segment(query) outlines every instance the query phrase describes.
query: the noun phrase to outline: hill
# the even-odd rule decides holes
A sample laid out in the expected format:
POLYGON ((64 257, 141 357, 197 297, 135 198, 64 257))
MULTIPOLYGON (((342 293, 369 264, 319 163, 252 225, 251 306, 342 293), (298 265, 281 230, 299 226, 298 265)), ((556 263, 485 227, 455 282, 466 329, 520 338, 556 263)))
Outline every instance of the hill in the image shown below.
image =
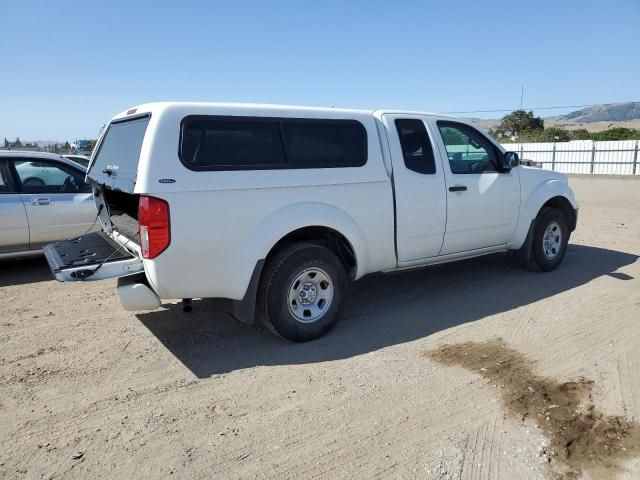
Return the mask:
POLYGON ((567 120, 579 123, 608 122, 628 121, 635 120, 640 120, 640 102, 628 102, 620 104, 604 104, 596 105, 584 108, 559 117, 559 120, 567 120))

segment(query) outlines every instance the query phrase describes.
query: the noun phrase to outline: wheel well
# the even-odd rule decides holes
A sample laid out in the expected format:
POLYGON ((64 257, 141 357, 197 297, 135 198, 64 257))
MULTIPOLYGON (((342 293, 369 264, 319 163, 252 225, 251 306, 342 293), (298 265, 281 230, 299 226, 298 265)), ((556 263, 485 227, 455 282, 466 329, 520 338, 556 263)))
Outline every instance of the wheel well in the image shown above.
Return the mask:
POLYGON ((321 245, 332 251, 341 261, 345 267, 347 273, 352 279, 355 277, 357 266, 356 256, 353 248, 349 241, 339 232, 328 227, 320 226, 311 226, 298 229, 291 232, 277 242, 272 248, 266 258, 267 263, 269 258, 282 248, 293 243, 302 241, 321 245))
POLYGON ((541 208, 550 207, 555 208, 559 210, 563 213, 569 224, 570 230, 571 231, 575 230, 577 220, 575 211, 573 207, 569 201, 565 197, 561 196, 557 196, 548 200, 541 208))

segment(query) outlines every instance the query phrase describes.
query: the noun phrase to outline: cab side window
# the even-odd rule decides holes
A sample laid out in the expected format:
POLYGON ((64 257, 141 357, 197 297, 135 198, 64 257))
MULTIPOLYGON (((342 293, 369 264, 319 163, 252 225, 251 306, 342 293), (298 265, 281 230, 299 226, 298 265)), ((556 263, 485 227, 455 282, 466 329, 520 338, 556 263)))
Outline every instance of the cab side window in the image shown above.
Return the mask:
POLYGON ((37 159, 29 159, 27 160, 16 160, 13 162, 17 177, 21 185, 21 192, 29 194, 58 193, 82 193, 91 191, 90 186, 85 182, 83 173, 66 166, 52 162, 44 161, 37 159))
POLYGON ((452 173, 457 174, 477 174, 490 171, 495 173, 497 162, 496 147, 478 131, 471 127, 465 124, 455 122, 443 121, 438 121, 437 124, 445 146, 452 173))
POLYGON ((415 172, 423 174, 433 174, 436 172, 434 155, 431 143, 423 121, 414 119, 397 119, 395 122, 399 137, 402 151, 406 168, 415 172))

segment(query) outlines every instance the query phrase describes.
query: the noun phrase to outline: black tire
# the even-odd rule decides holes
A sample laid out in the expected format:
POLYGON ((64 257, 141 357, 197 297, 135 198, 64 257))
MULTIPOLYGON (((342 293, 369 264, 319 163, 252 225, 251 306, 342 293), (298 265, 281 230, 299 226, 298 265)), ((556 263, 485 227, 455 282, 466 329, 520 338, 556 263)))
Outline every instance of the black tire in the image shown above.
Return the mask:
MULTIPOLYGON (((258 294, 258 313, 266 327, 273 332, 293 341, 304 342, 318 338, 325 334, 334 326, 341 316, 343 304, 349 281, 345 268, 337 256, 330 250, 320 245, 309 243, 295 243, 280 250, 268 262, 262 274, 258 294), (301 299, 294 300, 290 309, 290 295, 296 279, 305 271, 320 271, 328 277, 330 282, 324 289, 331 287, 332 300, 325 302, 326 310, 319 312, 320 317, 314 320, 303 320, 296 318, 292 312, 294 310, 303 317, 307 306, 297 303, 301 299)), ((324 288, 319 284, 317 289, 324 288)), ((307 283, 299 284, 299 288, 307 283)), ((320 305, 320 299, 315 304, 320 305)))
POLYGON ((562 212, 556 208, 546 207, 539 212, 533 233, 531 259, 535 266, 541 271, 545 272, 555 270, 561 263, 565 255, 570 235, 570 231, 567 220, 562 212), (545 253, 545 233, 549 234, 551 239, 555 239, 559 241, 558 247, 547 247, 547 253, 545 253), (557 229, 547 232, 547 227, 555 228, 557 229))

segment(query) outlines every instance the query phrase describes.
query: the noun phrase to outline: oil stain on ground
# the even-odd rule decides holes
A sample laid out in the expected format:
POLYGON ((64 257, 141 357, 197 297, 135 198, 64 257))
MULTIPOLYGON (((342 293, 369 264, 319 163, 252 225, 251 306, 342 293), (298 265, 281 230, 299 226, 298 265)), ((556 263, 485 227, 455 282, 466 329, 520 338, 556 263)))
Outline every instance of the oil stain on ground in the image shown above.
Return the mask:
POLYGON ((425 353, 427 357, 448 366, 458 365, 480 375, 499 388, 503 403, 509 415, 523 422, 534 421, 550 441, 544 453, 548 461, 555 466, 554 470, 563 478, 578 478, 584 473, 588 473, 592 478, 609 479, 624 471, 624 461, 640 455, 640 425, 620 416, 607 415, 597 410, 591 402, 592 381, 581 379, 562 383, 536 374, 531 363, 523 354, 506 346, 501 339, 482 342, 470 342, 444 346, 425 353))

